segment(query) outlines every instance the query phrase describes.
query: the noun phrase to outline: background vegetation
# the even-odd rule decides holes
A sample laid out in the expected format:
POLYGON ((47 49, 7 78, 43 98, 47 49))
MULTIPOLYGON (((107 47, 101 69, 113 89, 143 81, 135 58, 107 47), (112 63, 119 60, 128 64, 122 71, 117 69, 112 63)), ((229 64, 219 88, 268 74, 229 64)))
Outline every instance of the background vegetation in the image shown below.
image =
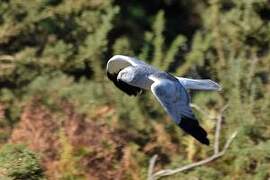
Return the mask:
POLYGON ((176 127, 150 93, 144 95, 138 98, 126 96, 112 85, 106 77, 104 70, 107 61, 113 54, 123 54, 138 57, 175 75, 196 78, 210 78, 222 84, 223 92, 192 92, 192 101, 206 112, 208 116, 194 110, 202 125, 207 129, 211 142, 213 142, 216 117, 220 110, 228 103, 228 108, 225 112, 221 144, 233 131, 238 130, 238 135, 225 156, 202 167, 163 179, 268 179, 270 175, 270 72, 270 5, 268 0, 206 0, 202 1, 186 0, 125 1, 117 0, 28 0, 27 2, 19 0, 1 0, 0 5, 0 160, 0 177, 7 179, 131 179, 138 180, 146 178, 149 159, 155 154, 159 155, 156 170, 168 167, 176 167, 203 159, 212 154, 213 149, 199 144, 176 127))

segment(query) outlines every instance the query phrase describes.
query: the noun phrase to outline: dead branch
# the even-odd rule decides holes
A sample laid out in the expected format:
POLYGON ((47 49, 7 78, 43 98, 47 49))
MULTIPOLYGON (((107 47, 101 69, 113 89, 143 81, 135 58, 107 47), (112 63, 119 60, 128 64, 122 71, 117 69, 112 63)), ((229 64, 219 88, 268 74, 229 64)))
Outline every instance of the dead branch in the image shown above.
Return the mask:
MULTIPOLYGON (((182 172, 205 164, 219 158, 224 155, 227 150, 236 136, 237 135, 237 131, 232 134, 226 142, 221 152, 220 149, 220 143, 219 143, 221 127, 223 116, 224 111, 227 109, 228 105, 225 105, 221 110, 217 118, 217 121, 215 133, 214 147, 214 151, 213 155, 203 160, 193 163, 174 169, 167 169, 161 170, 157 172, 153 173, 155 171, 153 171, 157 157, 157 155, 155 155, 151 158, 150 163, 148 170, 148 180, 155 180, 161 177, 166 176, 172 175, 176 173, 182 172)), ((202 109, 200 108, 199 108, 200 110, 202 109)))
POLYGON ((191 103, 190 106, 191 107, 193 108, 205 116, 209 118, 208 113, 200 107, 198 105, 191 103))
POLYGON ((154 166, 157 158, 158 156, 155 154, 150 160, 148 171, 148 180, 152 180, 152 175, 154 170, 154 166))
POLYGON ((7 61, 11 62, 14 61, 15 58, 13 56, 7 55, 0 55, 0 61, 7 61))
POLYGON ((221 127, 223 116, 224 111, 227 109, 228 105, 225 105, 221 110, 217 118, 216 128, 215 133, 214 148, 214 154, 217 154, 219 151, 219 145, 220 147, 219 143, 220 145, 219 141, 220 137, 221 127))
POLYGON ((13 70, 15 67, 15 63, 14 65, 15 58, 13 56, 7 55, 0 55, 0 72, 1 70, 0 74, 2 74, 6 71, 9 70, 13 70))

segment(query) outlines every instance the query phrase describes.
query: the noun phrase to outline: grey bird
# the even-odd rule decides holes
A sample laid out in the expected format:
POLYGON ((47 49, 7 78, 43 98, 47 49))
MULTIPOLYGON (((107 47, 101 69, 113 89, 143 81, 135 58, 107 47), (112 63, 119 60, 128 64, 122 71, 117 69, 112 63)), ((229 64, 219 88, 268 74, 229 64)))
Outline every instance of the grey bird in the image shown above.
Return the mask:
POLYGON ((108 78, 120 89, 129 95, 133 95, 135 96, 140 94, 146 90, 151 90, 155 97, 175 123, 187 133, 194 137, 195 139, 204 144, 209 145, 209 141, 207 137, 207 132, 200 126, 198 121, 192 111, 190 105, 190 97, 188 91, 189 89, 206 90, 220 90, 221 86, 215 82, 209 79, 203 80, 198 80, 174 76, 166 72, 161 71, 150 65, 144 62, 133 57, 126 56, 122 55, 114 55, 107 63, 107 67, 106 69, 108 78))

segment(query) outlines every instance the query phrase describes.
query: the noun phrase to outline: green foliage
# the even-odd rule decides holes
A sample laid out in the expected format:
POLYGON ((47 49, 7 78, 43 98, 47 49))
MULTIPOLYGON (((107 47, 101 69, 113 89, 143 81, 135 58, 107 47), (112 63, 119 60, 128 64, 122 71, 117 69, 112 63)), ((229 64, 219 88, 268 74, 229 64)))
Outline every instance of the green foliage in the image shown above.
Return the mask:
POLYGON ((84 179, 82 175, 81 177, 79 174, 78 161, 74 155, 74 149, 73 147, 68 140, 63 129, 61 129, 59 134, 60 138, 61 147, 60 154, 59 166, 60 172, 61 180, 67 180, 84 179))
POLYGON ((145 35, 145 42, 146 42, 144 46, 141 50, 141 54, 138 56, 142 59, 144 59, 150 61, 154 66, 159 67, 164 70, 169 70, 170 65, 174 62, 175 59, 174 59, 177 54, 180 51, 181 47, 185 45, 186 39, 185 37, 181 35, 177 35, 177 36, 173 41, 167 49, 165 46, 165 35, 164 37, 165 22, 164 12, 160 11, 157 15, 152 27, 152 32, 146 32, 145 35))
POLYGON ((107 86, 93 81, 88 81, 82 78, 79 82, 75 83, 74 82, 73 78, 66 75, 60 72, 55 72, 53 73, 44 75, 38 77, 31 82, 27 88, 28 90, 24 97, 24 101, 29 101, 33 97, 40 97, 44 103, 50 107, 54 106, 58 100, 64 100, 72 102, 77 108, 77 112, 83 113, 90 114, 94 112, 95 107, 103 105, 107 102, 104 98, 105 90, 107 86))
POLYGON ((131 56, 134 55, 132 51, 130 43, 127 37, 121 37, 119 38, 118 38, 114 44, 113 49, 114 54, 122 54, 131 56))
POLYGON ((164 12, 162 11, 160 11, 157 15, 155 22, 153 25, 153 42, 154 48, 153 61, 153 65, 158 66, 158 67, 161 66, 161 63, 163 59, 162 56, 163 46, 164 42, 164 38, 162 32, 163 34, 165 24, 164 19, 164 12))
POLYGON ((2 180, 2 177, 8 179, 8 178, 13 179, 23 180, 24 179, 34 180, 43 179, 43 170, 42 170, 37 157, 35 154, 22 145, 17 145, 7 144, 2 147, 1 146, 0 155, 0 175, 2 180))
POLYGON ((107 36, 108 32, 112 29, 112 25, 111 22, 114 16, 118 11, 118 9, 119 8, 110 6, 105 9, 105 15, 104 12, 87 12, 87 11, 82 14, 80 19, 78 19, 78 24, 86 28, 88 33, 89 33, 80 49, 79 50, 80 56, 77 58, 81 59, 85 59, 87 61, 85 62, 90 62, 92 67, 95 71, 96 80, 97 79, 102 79, 104 72, 102 68, 103 62, 101 61, 104 57, 104 53, 106 52, 107 48, 107 36), (91 24, 94 26, 91 28, 89 28, 89 24, 91 24), (91 20, 93 21, 95 22, 91 22, 91 20))
MULTIPOLYGON (((101 121, 108 125, 127 140, 119 148, 119 163, 113 162, 110 169, 122 168, 127 178, 133 179, 145 177, 150 156, 159 154, 158 168, 173 167, 202 159, 212 154, 212 149, 197 144, 170 121, 165 112, 149 92, 137 97, 129 97, 116 88, 106 79, 105 68, 107 59, 114 54, 121 54, 135 56, 173 74, 198 78, 209 78, 217 81, 224 87, 221 92, 192 93, 192 102, 198 105, 212 117, 216 117, 222 107, 229 105, 224 114, 224 122, 221 134, 221 144, 225 143, 225 138, 237 129, 239 132, 227 154, 221 159, 206 166, 164 179, 219 179, 269 179, 269 158, 270 118, 269 61, 270 24, 269 17, 270 7, 267 0, 209 0, 200 2, 191 0, 175 1, 158 0, 141 2, 104 0, 44 0, 40 1, 30 0, 27 4, 19 0, 9 1, 0 1, 0 101, 1 111, 0 133, 1 143, 5 143, 21 118, 21 114, 26 104, 37 98, 48 107, 54 110, 58 108, 60 100, 74 105, 76 113, 81 113, 90 121, 101 121)), ((3 147, 0 158, 2 163, 0 174, 22 176, 26 173, 28 179, 42 177, 42 172, 34 155, 22 146, 7 145, 3 147), (15 161, 17 156, 22 156, 23 162, 15 161)), ((64 179, 78 179, 80 174, 87 174, 86 170, 80 168, 76 154, 73 154, 73 146, 68 141, 64 132, 60 132, 62 150, 59 157, 64 179)), ((203 127, 208 131, 212 143, 215 121, 194 110, 203 127)), ((79 156, 86 157, 91 151, 91 147, 85 147, 79 156)), ((101 150, 113 148, 105 141, 100 145, 101 150)))

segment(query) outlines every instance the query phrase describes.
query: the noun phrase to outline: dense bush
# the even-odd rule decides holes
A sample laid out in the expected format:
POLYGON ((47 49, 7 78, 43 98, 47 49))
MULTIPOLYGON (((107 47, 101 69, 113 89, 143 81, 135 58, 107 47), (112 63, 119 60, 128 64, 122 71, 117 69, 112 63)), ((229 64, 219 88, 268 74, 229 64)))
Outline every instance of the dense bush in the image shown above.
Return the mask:
POLYGON ((22 180, 25 179, 34 180, 43 179, 43 171, 35 154, 22 145, 17 145, 7 144, 0 148, 0 176, 1 178, 22 180))

